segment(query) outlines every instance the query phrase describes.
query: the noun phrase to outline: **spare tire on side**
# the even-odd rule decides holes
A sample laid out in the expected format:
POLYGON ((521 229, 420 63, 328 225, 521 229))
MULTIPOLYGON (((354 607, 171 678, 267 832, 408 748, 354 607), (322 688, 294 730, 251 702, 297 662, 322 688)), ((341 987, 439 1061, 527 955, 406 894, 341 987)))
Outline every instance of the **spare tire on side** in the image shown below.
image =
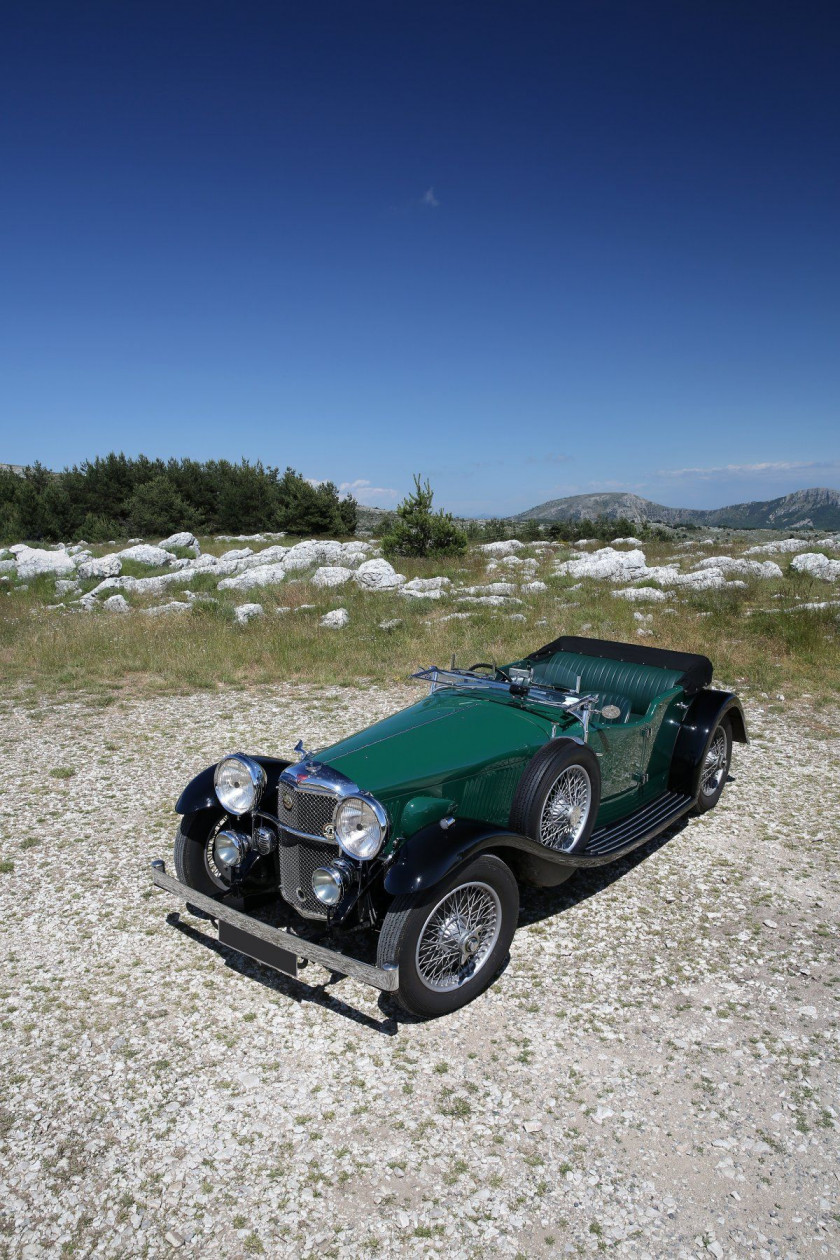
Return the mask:
POLYGON ((537 752, 527 767, 518 785, 511 808, 509 825, 514 830, 536 840, 558 854, 580 853, 585 847, 593 830, 600 802, 601 778, 597 757, 589 747, 574 740, 560 738, 546 745, 537 752))

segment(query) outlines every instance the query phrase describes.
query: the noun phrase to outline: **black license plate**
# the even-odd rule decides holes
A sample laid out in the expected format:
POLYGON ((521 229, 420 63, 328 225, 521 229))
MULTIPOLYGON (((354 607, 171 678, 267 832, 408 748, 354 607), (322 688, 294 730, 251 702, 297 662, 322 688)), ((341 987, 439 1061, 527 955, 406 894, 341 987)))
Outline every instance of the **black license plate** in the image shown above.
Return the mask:
POLYGON ((220 919, 219 926, 219 942, 289 976, 297 977, 297 955, 294 953, 220 919))

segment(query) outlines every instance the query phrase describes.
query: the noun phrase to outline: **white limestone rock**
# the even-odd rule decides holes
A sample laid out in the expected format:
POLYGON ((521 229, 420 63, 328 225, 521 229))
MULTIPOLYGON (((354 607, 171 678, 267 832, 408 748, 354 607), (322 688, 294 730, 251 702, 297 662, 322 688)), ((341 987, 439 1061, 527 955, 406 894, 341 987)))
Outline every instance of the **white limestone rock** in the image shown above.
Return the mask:
POLYGON ((258 603, 246 603, 235 607, 234 612, 235 618, 237 623, 243 625, 254 619, 264 616, 264 609, 262 605, 258 603))
POLYGON ((835 581, 840 579, 840 561, 831 559, 820 553, 809 552, 795 557, 790 568, 798 572, 806 573, 825 581, 835 581))
POLYGON ((69 594, 78 594, 80 591, 79 582, 73 579, 58 579, 55 584, 56 595, 63 596, 69 594))
POLYGON ((184 613, 190 609, 191 605, 189 602, 171 601, 165 604, 151 607, 140 610, 144 615, 153 617, 184 613))
POLYGON ((79 565, 78 570, 79 578, 88 579, 96 578, 101 579, 118 576, 122 569, 122 561, 118 555, 113 553, 97 558, 93 558, 82 561, 79 565))
POLYGON ((114 594, 104 600, 102 607, 110 612, 123 614, 131 612, 131 608, 124 596, 120 594, 114 594))
POLYGON ((464 587, 460 593, 463 595, 476 596, 494 595, 501 596, 511 596, 516 593, 517 589, 515 584, 506 582, 497 581, 482 585, 464 587))
POLYGON ((173 548, 191 549, 196 557, 201 554, 201 550, 199 542, 192 533, 188 531, 183 531, 171 535, 159 543, 160 549, 169 550, 173 548))
POLYGON ((286 571, 282 564, 272 564, 248 569, 236 576, 226 578, 219 582, 218 590, 245 590, 279 584, 285 579, 286 571))
POLYGON ((702 570, 718 568, 725 574, 736 573, 740 575, 768 579, 781 579, 783 575, 781 568, 774 562, 769 560, 764 562, 723 556, 713 556, 702 559, 691 567, 695 570, 702 570))
POLYGON ((162 548, 148 544, 140 543, 134 546, 130 546, 115 554, 122 560, 132 560, 137 563, 155 567, 171 565, 174 559, 173 555, 162 548))
POLYGON ((274 564, 285 560, 291 550, 283 545, 275 544, 271 546, 266 547, 250 556, 244 558, 243 564, 248 568, 269 564, 274 564))
POLYGON ((549 589, 546 583, 539 580, 535 580, 523 584, 521 590, 531 594, 543 593, 549 589))
POLYGON ((555 574, 570 576, 577 578, 591 578, 615 581, 626 581, 645 576, 647 572, 646 558, 642 550, 636 549, 625 552, 616 551, 613 547, 607 546, 602 548, 593 554, 580 557, 558 564, 555 570, 555 574))
POLYGON ((443 576, 435 576, 427 578, 415 578, 405 583, 402 588, 402 592, 418 592, 441 591, 446 587, 451 586, 451 579, 443 576))
POLYGON ((504 540, 482 544, 478 545, 478 550, 488 555, 497 557, 508 556, 513 554, 518 551, 522 550, 526 545, 522 542, 514 539, 512 540, 504 540))
MULTIPOLYGON (((254 554, 252 547, 245 547, 238 549, 231 549, 226 552, 218 559, 230 561, 243 559, 254 554)), ((204 556, 203 559, 215 560, 215 557, 204 556)))
POLYGON ((442 598, 445 592, 440 588, 435 588, 426 590, 410 588, 403 586, 399 591, 401 596, 411 599, 429 599, 438 600, 442 598))
POLYGON ((328 540, 307 540, 296 544, 286 551, 284 562, 289 571, 298 571, 318 565, 336 565, 341 561, 343 548, 341 543, 328 540))
POLYGON ((474 615, 470 612, 454 612, 438 618, 441 623, 456 620, 465 620, 469 619, 474 615))
POLYGON ((68 576, 75 573, 74 559, 62 549, 58 551, 25 547, 11 549, 16 555, 16 566, 18 579, 27 580, 45 574, 54 574, 58 576, 68 576))
POLYGON ((395 590, 407 582, 405 576, 396 572, 391 564, 383 558, 373 558, 362 563, 354 573, 355 580, 362 589, 374 591, 389 590, 395 590))
POLYGON ((633 602, 653 602, 660 603, 674 598, 673 592, 667 592, 657 588, 643 587, 631 587, 612 591, 612 597, 621 598, 633 602))
POLYGON ((803 540, 795 539, 785 539, 770 542, 760 545, 756 545, 746 549, 744 553, 745 556, 756 555, 766 555, 792 553, 806 550, 813 544, 803 540))
POLYGON ((89 592, 90 596, 98 597, 105 591, 123 590, 138 594, 155 595, 164 593, 170 586, 188 584, 194 576, 194 570, 181 570, 162 575, 157 575, 146 578, 137 578, 129 576, 123 576, 105 579, 89 592))
POLYGON ((502 595, 487 595, 481 596, 466 595, 458 597, 456 602, 490 606, 520 605, 524 602, 521 599, 510 596, 502 595))
POLYGON ((0 560, 0 574, 7 574, 17 570, 17 563, 15 559, 8 559, 6 560, 0 560))
POLYGON ((337 566, 326 566, 318 568, 310 580, 312 585, 325 588, 341 586, 353 577, 353 569, 337 566))
POLYGON ((327 613, 321 617, 319 624, 324 628, 337 629, 345 627, 350 621, 349 612, 344 608, 338 608, 327 613))
POLYGON ((383 621, 379 623, 379 628, 384 631, 391 632, 404 624, 402 618, 391 618, 383 621))
POLYGON ((631 536, 629 537, 620 537, 612 540, 612 545, 615 546, 619 544, 628 545, 637 548, 641 547, 643 545, 642 541, 631 536))

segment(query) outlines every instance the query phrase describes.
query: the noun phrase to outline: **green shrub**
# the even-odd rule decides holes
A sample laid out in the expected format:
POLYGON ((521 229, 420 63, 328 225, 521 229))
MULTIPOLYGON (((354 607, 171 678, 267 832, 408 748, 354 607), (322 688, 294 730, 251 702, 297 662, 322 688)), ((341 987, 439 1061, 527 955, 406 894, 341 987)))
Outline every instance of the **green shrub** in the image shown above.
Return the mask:
POLYGON ((423 484, 419 474, 414 477, 415 489, 397 506, 397 518, 391 531, 382 538, 383 551, 386 556, 421 557, 435 555, 439 556, 460 554, 467 548, 466 534, 456 526, 451 515, 442 510, 432 513, 433 494, 428 479, 423 484))

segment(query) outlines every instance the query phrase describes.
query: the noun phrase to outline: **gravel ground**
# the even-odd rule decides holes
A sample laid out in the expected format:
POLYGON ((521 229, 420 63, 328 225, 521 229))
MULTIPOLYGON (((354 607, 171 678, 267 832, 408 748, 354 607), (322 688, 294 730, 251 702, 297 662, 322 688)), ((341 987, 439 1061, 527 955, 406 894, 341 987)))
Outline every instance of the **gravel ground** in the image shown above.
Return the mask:
POLYGON ((233 747, 289 754, 297 737, 321 745, 417 697, 408 689, 359 691, 279 687, 256 694, 132 700, 97 709, 89 701, 4 703, 2 857, 15 864, 0 877, 3 923, 3 1087, 0 1150, 0 1254, 12 1256, 248 1256, 537 1256, 607 1252, 631 1256, 811 1256, 840 1254, 838 1147, 838 824, 840 715, 751 706, 752 746, 736 747, 733 776, 719 807, 622 862, 548 892, 526 892, 510 963, 489 993, 453 1017, 426 1025, 403 1018, 388 997, 310 966, 306 984, 288 980, 208 941, 207 927, 148 886, 148 860, 171 854, 174 795, 191 774, 233 747))

